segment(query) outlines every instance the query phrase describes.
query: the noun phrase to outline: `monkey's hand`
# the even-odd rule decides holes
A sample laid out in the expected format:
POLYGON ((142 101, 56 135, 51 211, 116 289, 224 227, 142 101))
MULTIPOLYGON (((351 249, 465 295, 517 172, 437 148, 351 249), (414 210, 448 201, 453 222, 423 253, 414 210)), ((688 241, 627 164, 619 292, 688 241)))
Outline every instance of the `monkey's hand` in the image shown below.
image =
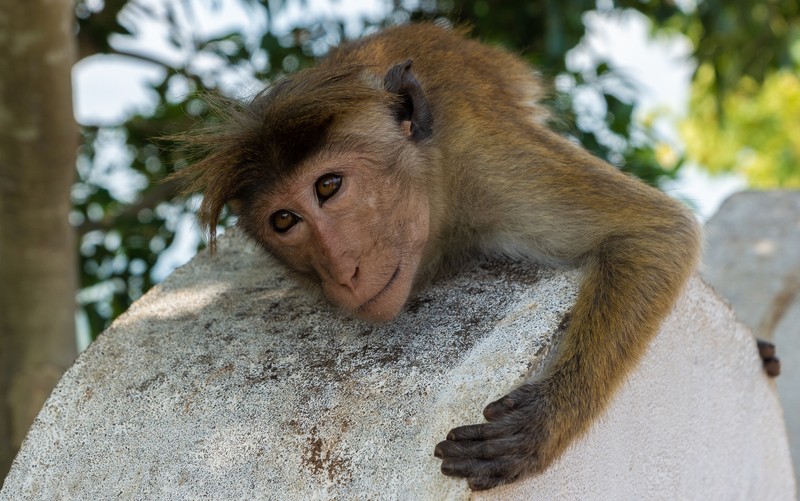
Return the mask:
POLYGON ((434 455, 442 460, 441 470, 445 475, 466 478, 471 490, 483 490, 513 482, 522 476, 542 471, 559 455, 566 445, 564 438, 573 437, 577 430, 571 430, 570 422, 552 400, 553 395, 546 380, 524 385, 502 398, 489 404, 483 411, 488 423, 458 427, 451 430, 445 440, 436 445, 434 455))
POLYGON ((776 355, 776 349, 774 344, 764 340, 757 339, 757 345, 760 356, 762 360, 765 371, 769 377, 777 377, 781 371, 780 361, 776 355))

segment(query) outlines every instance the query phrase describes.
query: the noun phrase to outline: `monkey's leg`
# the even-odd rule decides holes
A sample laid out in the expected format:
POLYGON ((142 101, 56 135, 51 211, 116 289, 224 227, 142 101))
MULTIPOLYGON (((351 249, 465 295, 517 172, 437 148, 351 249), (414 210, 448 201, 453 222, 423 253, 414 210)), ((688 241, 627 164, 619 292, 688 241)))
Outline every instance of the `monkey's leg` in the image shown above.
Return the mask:
POLYGON ((760 357, 762 359, 764 368, 768 376, 773 377, 780 375, 781 368, 779 359, 776 356, 776 349, 774 344, 764 340, 758 339, 756 341, 760 357))
POLYGON ((694 227, 677 225, 645 236, 610 238, 596 249, 589 259, 580 292, 565 333, 552 361, 542 377, 523 385, 506 396, 488 405, 484 411, 488 423, 458 427, 449 432, 447 439, 436 446, 435 455, 442 458, 442 472, 447 475, 467 478, 471 490, 480 490, 511 482, 526 474, 540 472, 552 463, 576 437, 584 433, 595 418, 604 410, 617 388, 641 357, 663 318, 671 308, 693 265, 696 245, 674 246, 672 255, 665 253, 654 238, 664 238, 664 233, 672 236, 674 241, 697 242, 694 227))

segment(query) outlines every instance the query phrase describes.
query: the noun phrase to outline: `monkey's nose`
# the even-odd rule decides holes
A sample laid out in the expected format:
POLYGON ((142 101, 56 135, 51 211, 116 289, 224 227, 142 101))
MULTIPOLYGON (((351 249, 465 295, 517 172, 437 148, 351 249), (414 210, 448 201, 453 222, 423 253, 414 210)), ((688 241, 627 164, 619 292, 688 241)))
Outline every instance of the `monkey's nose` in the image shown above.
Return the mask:
POLYGON ((339 285, 354 291, 356 290, 357 285, 360 272, 360 267, 357 265, 353 266, 341 266, 336 269, 331 270, 331 274, 333 281, 339 285))

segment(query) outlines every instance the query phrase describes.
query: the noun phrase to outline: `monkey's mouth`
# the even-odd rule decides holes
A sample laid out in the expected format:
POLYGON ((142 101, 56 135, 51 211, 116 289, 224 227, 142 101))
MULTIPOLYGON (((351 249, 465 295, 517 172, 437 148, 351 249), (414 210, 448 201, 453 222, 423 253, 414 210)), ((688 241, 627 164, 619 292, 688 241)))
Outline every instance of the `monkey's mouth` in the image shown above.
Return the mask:
POLYGON ((357 311, 363 311, 376 302, 393 284, 396 280, 399 274, 400 268, 399 263, 396 269, 385 286, 376 294, 372 298, 368 300, 357 308, 357 311))

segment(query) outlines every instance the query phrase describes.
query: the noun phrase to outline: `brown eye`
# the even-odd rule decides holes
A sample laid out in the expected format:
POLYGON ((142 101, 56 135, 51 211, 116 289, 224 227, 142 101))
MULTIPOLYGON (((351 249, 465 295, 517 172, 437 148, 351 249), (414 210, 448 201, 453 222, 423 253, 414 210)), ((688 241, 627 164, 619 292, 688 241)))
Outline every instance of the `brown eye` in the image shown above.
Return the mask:
POLYGON ((317 195, 320 205, 335 194, 340 188, 342 181, 342 177, 335 174, 326 174, 318 179, 315 184, 316 195, 317 195))
POLYGON ((287 231, 302 219, 291 212, 284 210, 280 210, 271 215, 271 223, 274 230, 278 233, 283 233, 287 231))

